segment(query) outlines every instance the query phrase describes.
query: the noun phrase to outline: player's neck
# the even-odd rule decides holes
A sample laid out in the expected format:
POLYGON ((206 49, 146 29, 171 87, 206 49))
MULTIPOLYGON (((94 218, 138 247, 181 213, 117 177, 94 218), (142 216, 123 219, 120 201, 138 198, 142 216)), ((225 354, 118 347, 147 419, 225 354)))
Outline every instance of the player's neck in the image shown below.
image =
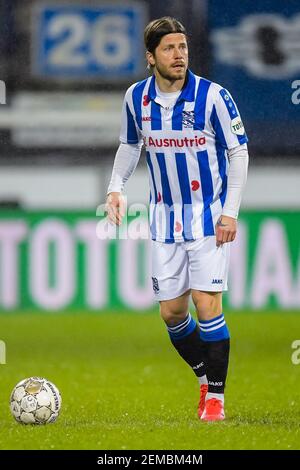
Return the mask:
POLYGON ((162 77, 160 74, 155 74, 156 82, 158 87, 161 92, 166 93, 170 93, 174 92, 179 91, 183 88, 185 82, 185 78, 181 80, 177 80, 171 81, 162 77))

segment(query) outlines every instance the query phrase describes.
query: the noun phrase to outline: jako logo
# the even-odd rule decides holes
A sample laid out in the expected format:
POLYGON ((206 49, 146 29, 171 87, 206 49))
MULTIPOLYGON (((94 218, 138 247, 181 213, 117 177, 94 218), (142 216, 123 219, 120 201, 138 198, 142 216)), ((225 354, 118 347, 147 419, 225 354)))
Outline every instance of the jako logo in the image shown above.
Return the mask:
POLYGON ((192 367, 193 370, 195 370, 199 369, 204 366, 204 364, 202 361, 201 363, 197 365, 192 367))
POLYGON ((209 381, 208 384, 212 386, 222 386, 223 384, 223 382, 213 382, 209 381))
POLYGON ((221 279, 213 279, 212 282, 212 284, 222 284, 223 282, 223 280, 221 279))

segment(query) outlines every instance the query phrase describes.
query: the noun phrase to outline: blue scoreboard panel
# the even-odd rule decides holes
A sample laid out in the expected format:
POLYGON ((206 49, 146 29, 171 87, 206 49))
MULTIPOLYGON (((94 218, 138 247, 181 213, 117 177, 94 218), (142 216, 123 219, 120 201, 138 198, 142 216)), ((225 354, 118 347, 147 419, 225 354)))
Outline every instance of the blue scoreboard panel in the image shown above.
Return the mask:
POLYGON ((32 17, 32 74, 47 77, 72 79, 87 78, 101 78, 109 80, 127 79, 139 75, 144 65, 143 29, 145 25, 145 10, 143 4, 131 3, 111 3, 93 7, 70 5, 52 5, 43 4, 33 8, 32 17))

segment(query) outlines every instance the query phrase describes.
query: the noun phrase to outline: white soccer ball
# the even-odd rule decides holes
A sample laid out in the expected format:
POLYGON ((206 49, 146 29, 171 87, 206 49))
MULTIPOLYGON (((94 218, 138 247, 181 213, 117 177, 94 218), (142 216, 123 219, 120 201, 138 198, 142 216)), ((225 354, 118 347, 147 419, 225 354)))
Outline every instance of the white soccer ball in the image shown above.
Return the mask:
POLYGON ((57 418, 59 414, 61 406, 61 397, 59 391, 56 386, 45 378, 35 377, 30 377, 19 382, 12 391, 10 399, 10 409, 15 419, 19 422, 25 424, 45 424, 54 422, 57 418))

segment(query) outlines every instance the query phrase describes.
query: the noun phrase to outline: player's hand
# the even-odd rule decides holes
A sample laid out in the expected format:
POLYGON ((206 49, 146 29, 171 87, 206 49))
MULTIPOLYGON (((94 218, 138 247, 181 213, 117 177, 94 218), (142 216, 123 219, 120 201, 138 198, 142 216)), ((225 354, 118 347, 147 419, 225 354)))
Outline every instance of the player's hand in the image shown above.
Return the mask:
POLYGON ((106 205, 107 215, 110 222, 117 225, 121 225, 122 221, 123 216, 124 217, 126 210, 126 206, 125 199, 120 192, 112 192, 107 195, 106 205))
POLYGON ((219 219, 216 225, 216 243, 218 247, 224 243, 231 242, 235 239, 237 230, 237 223, 236 219, 233 218, 228 216, 222 215, 219 219))

